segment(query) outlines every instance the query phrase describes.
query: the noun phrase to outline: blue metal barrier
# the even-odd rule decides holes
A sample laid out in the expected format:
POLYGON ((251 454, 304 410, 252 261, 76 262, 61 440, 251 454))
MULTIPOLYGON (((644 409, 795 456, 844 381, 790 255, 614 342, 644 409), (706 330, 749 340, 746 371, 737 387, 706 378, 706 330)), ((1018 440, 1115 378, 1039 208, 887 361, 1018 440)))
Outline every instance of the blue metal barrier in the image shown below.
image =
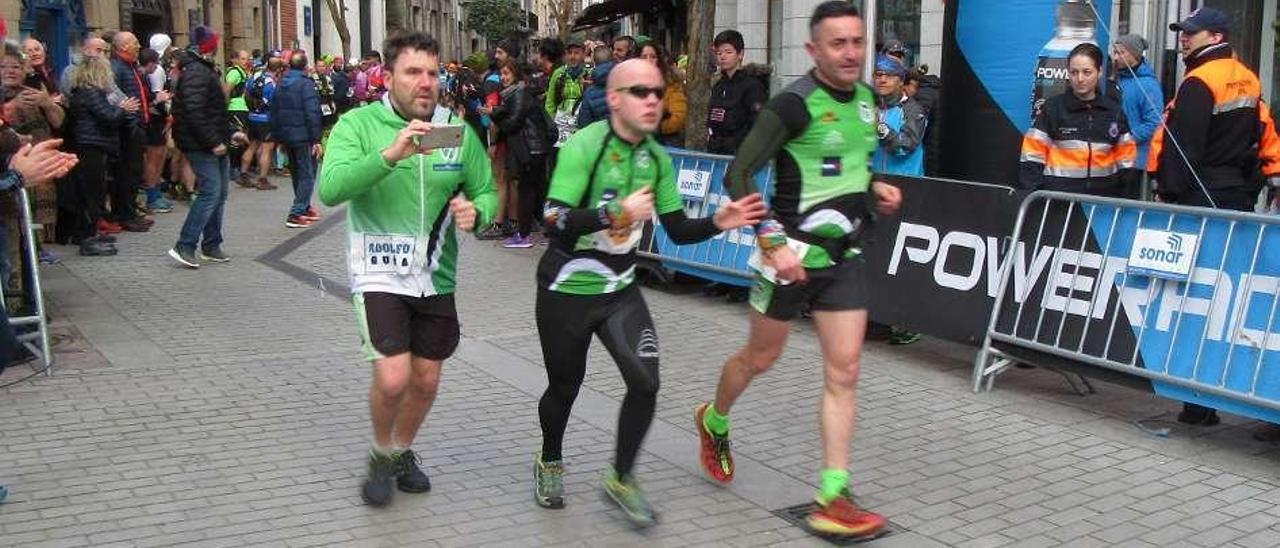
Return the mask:
POLYGON ((1010 354, 1025 350, 1150 380, 1156 394, 1280 424, 1280 268, 1280 217, 1217 209, 1167 205, 1052 192, 1037 192, 1024 200, 1012 237, 1016 250, 1002 266, 1000 285, 986 340, 974 368, 974 390, 989 388, 994 377, 1023 356, 1010 354))
MULTIPOLYGON (((716 282, 740 286, 750 286, 753 274, 748 265, 748 260, 755 249, 754 231, 750 228, 742 228, 724 232, 707 241, 690 245, 677 245, 668 238, 665 229, 656 222, 640 246, 639 255, 659 261, 670 270, 716 282)), ((711 217, 720 205, 732 200, 724 186, 724 177, 732 157, 704 153, 668 147, 677 175, 677 186, 685 206, 685 214, 691 218, 711 217)), ((755 174, 755 184, 767 198, 773 182, 773 170, 771 165, 755 174)))

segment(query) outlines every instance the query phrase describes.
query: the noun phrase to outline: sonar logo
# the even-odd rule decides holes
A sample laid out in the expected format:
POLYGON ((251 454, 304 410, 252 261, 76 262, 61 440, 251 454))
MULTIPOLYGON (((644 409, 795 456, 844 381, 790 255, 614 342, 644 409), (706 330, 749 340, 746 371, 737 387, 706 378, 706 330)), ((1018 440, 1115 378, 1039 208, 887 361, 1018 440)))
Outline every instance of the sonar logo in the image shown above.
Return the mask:
POLYGON ((1170 231, 1139 228, 1136 233, 1128 262, 1128 270, 1133 273, 1174 280, 1186 280, 1191 272, 1198 241, 1198 235, 1179 233, 1170 231))

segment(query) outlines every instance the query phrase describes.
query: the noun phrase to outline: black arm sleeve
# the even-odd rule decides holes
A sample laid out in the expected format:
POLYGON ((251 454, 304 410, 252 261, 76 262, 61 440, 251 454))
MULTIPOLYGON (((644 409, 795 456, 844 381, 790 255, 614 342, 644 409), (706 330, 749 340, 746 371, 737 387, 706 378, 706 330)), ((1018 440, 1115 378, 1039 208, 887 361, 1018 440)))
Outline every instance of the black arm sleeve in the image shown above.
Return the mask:
POLYGON ((769 161, 773 159, 788 141, 803 133, 810 121, 810 116, 803 99, 792 93, 782 93, 771 100, 761 111, 750 131, 739 148, 725 175, 725 185, 734 200, 738 200, 758 190, 753 186, 752 176, 769 161))
POLYGON ((557 200, 547 200, 543 210, 545 231, 548 236, 559 238, 575 238, 609 228, 610 222, 604 208, 576 208, 557 200))
POLYGON ((721 231, 714 225, 714 218, 710 217, 695 219, 689 219, 681 208, 668 213, 661 214, 659 218, 670 239, 677 244, 681 245, 697 243, 711 238, 721 231))

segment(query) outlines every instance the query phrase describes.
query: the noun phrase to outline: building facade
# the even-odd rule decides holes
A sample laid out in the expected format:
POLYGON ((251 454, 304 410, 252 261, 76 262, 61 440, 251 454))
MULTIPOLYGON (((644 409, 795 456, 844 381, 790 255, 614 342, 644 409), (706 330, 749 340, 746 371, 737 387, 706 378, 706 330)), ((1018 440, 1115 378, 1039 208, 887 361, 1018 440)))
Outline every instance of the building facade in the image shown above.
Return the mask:
MULTIPOLYGON (((561 30, 556 11, 564 3, 569 2, 571 11, 568 26, 572 29, 573 22, 583 10, 584 0, 532 0, 531 10, 536 16, 539 28, 531 29, 536 37, 557 37, 561 35, 561 30)), ((591 0, 585 1, 591 4, 591 0)))
MULTIPOLYGON (((1280 100, 1280 50, 1277 45, 1275 21, 1280 21, 1280 0, 1095 0, 1111 4, 1111 21, 1106 22, 1108 38, 1133 32, 1145 36, 1152 45, 1147 58, 1159 74, 1169 97, 1184 72, 1179 56, 1176 34, 1168 30, 1168 24, 1180 20, 1199 7, 1210 6, 1226 11, 1235 23, 1229 38, 1242 60, 1259 74, 1267 97, 1273 102, 1280 100)), ((803 47, 808 37, 808 20, 813 8, 823 0, 716 0, 716 32, 733 27, 744 34, 747 62, 768 63, 774 67, 774 91, 798 77, 812 65, 803 47)), ((898 39, 908 47, 912 66, 927 65, 931 74, 942 74, 945 0, 875 0, 875 41, 879 44, 898 39)), ((870 0, 851 0, 865 10, 870 0)))
MULTIPOLYGON (((53 62, 59 69, 69 63, 86 35, 118 30, 132 31, 145 46, 153 33, 165 33, 172 36, 174 46, 186 47, 191 29, 199 25, 208 25, 218 30, 222 37, 219 61, 232 57, 237 50, 304 50, 313 56, 346 54, 347 58, 358 58, 362 53, 381 49, 387 33, 385 3, 362 0, 22 0, 0 2, 0 13, 9 23, 11 38, 34 36, 46 43, 53 62), (344 52, 333 14, 335 9, 343 11, 350 36, 350 52, 344 52)), ((442 57, 459 58, 469 52, 473 36, 462 28, 462 10, 459 0, 400 0, 405 2, 406 27, 429 32, 442 43, 442 57)))

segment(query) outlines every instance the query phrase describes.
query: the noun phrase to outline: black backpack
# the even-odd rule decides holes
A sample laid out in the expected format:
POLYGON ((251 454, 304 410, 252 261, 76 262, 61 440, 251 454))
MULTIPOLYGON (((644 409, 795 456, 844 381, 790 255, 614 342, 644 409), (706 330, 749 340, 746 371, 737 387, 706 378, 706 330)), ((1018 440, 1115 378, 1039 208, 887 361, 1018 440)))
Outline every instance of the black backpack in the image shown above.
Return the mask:
POLYGON ((230 97, 235 98, 243 96, 250 76, 241 67, 233 65, 230 70, 238 71, 241 75, 240 81, 230 90, 230 97))
POLYGON ((244 96, 248 109, 252 112, 260 113, 266 111, 268 106, 265 97, 266 73, 263 72, 252 78, 246 86, 244 96))

